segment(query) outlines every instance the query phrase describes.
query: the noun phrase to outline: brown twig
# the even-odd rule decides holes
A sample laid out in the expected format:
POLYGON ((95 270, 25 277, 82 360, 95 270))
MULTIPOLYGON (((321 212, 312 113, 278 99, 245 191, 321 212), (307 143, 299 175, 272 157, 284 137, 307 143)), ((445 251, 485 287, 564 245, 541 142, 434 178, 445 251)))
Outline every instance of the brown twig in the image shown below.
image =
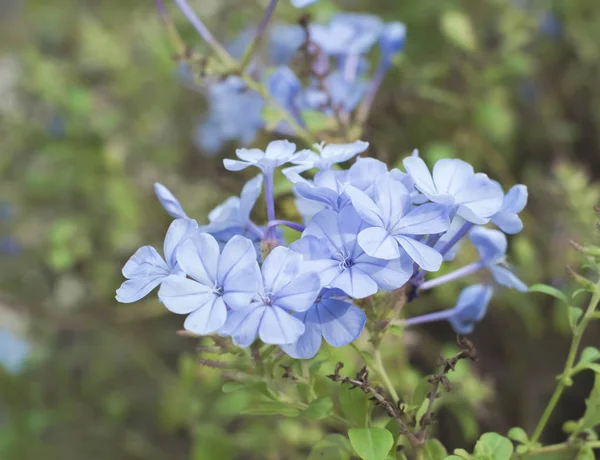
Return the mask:
POLYGON ((335 368, 334 374, 328 375, 328 378, 335 382, 339 382, 350 385, 350 390, 359 388, 365 393, 371 396, 369 399, 375 402, 375 405, 383 408, 388 416, 396 420, 400 427, 400 433, 406 436, 412 444, 416 445, 418 441, 408 428, 404 418, 404 411, 400 406, 389 399, 385 395, 384 389, 378 386, 373 387, 369 384, 368 375, 368 371, 365 365, 358 373, 355 378, 344 377, 340 374, 340 370, 344 367, 343 363, 338 362, 335 368))

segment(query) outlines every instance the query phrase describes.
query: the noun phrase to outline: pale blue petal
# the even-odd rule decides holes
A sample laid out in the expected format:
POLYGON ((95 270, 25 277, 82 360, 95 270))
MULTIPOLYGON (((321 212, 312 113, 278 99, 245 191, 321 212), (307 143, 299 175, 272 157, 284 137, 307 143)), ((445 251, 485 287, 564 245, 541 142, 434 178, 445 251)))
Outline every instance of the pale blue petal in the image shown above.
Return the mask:
POLYGON ((328 257, 327 259, 304 261, 302 265, 302 273, 315 273, 319 276, 321 286, 327 286, 342 272, 343 269, 340 265, 340 261, 328 257))
POLYGON ((195 220, 187 219, 176 219, 170 225, 165 238, 163 252, 164 250, 165 260, 168 266, 172 269, 174 268, 177 262, 176 258, 177 258, 176 250, 180 244, 194 234, 197 230, 198 226, 195 220))
POLYGON ((468 182, 474 175, 474 171, 472 166, 464 161, 459 159, 441 159, 436 162, 433 169, 433 181, 438 194, 448 194, 454 196, 466 186, 468 182))
POLYGON ((321 327, 315 306, 308 311, 294 316, 304 323, 305 327, 305 331, 294 344, 282 345, 279 347, 291 357, 297 359, 311 359, 318 353, 322 340, 322 336, 321 327))
POLYGON ((367 226, 360 217, 352 206, 346 206, 337 215, 337 232, 342 242, 342 245, 345 250, 345 254, 351 258, 357 257, 364 252, 358 243, 357 235, 367 226))
POLYGON ((211 288, 215 286, 217 282, 217 270, 219 262, 220 252, 218 243, 213 236, 206 233, 196 232, 179 246, 177 252, 177 261, 180 267, 186 274, 200 283, 211 288))
POLYGON ((217 331, 225 324, 227 316, 227 309, 222 297, 217 297, 213 296, 211 300, 198 309, 191 313, 186 319, 184 323, 184 328, 194 334, 203 335, 211 334, 217 331))
POLYGON ((457 334, 468 334, 472 332, 476 323, 482 320, 485 315, 487 308, 493 294, 493 290, 490 286, 480 285, 474 285, 463 289, 459 295, 456 306, 452 310, 452 315, 448 320, 457 334))
POLYGON ((244 270, 232 270, 225 280, 222 286, 223 290, 223 299, 228 307, 232 309, 236 309, 247 308, 250 304, 262 287, 262 282, 260 270, 258 263, 254 260, 254 265, 244 270))
POLYGON ((239 310, 232 310, 228 312, 227 319, 224 325, 219 331, 220 335, 232 337, 233 343, 243 348, 250 346, 256 339, 260 325, 266 310, 271 307, 261 306, 252 306, 248 308, 239 310))
POLYGON ((174 195, 169 191, 167 187, 159 183, 154 183, 154 190, 156 195, 164 209, 175 219, 184 218, 188 218, 180 203, 174 195))
POLYGON ((355 262, 355 266, 370 276, 377 284, 379 288, 387 290, 395 290, 405 285, 412 276, 413 272, 413 262, 407 254, 402 254, 399 258, 392 260, 383 260, 374 258, 364 255, 358 258, 355 262))
POLYGON ((329 345, 336 347, 340 347, 348 344, 357 339, 362 332, 366 323, 366 315, 360 308, 348 303, 333 299, 324 299, 317 306, 320 318, 323 337, 329 345))
POLYGON ((239 148, 241 149, 236 149, 236 155, 239 159, 249 163, 255 163, 259 161, 264 158, 265 154, 262 150, 255 148, 249 149, 243 148, 239 148))
POLYGON ((501 212, 499 212, 492 217, 491 222, 501 229, 504 233, 509 234, 516 234, 520 232, 523 228, 523 223, 517 214, 501 212))
POLYGON ((348 170, 347 182, 351 185, 369 194, 374 185, 373 178, 387 173, 388 171, 387 165, 382 161, 367 157, 360 158, 360 156, 353 165, 348 170))
POLYGON ((145 246, 140 248, 131 256, 122 269, 123 275, 127 278, 153 277, 168 276, 170 270, 166 263, 156 250, 150 246, 145 246))
POLYGON ((277 140, 269 143, 265 151, 265 159, 276 160, 279 165, 289 161, 296 151, 296 145, 286 140, 277 140))
POLYGON ((344 162, 349 160, 358 154, 363 152, 368 148, 369 143, 358 140, 353 143, 341 144, 326 144, 320 151, 321 154, 320 161, 316 162, 316 166, 322 169, 328 169, 334 164, 344 162))
POLYGON ((441 266, 443 259, 441 254, 434 249, 412 238, 401 236, 395 236, 396 239, 400 245, 408 254, 415 263, 424 270, 429 271, 437 271, 441 266))
POLYGON ((360 246, 369 256, 387 260, 395 259, 400 257, 400 251, 397 243, 393 236, 388 233, 388 231, 383 228, 377 227, 371 227, 361 231, 358 235, 358 243, 360 246))
POLYGON ((240 171, 247 168, 248 167, 253 165, 252 163, 244 162, 236 160, 226 159, 224 159, 223 162, 224 167, 229 171, 240 171))
POLYGON ((320 0, 290 0, 291 4, 295 7, 298 8, 302 8, 306 6, 310 5, 320 0))
POLYGON ((431 174, 424 161, 420 157, 414 156, 404 158, 403 164, 407 172, 412 178, 416 188, 424 194, 430 199, 438 194, 431 174))
POLYGON ((239 207, 239 221, 245 225, 249 220, 251 212, 262 190, 263 179, 263 175, 260 174, 246 183, 241 191, 239 207))
POLYGON ((332 190, 328 188, 315 186, 307 182, 297 182, 295 185, 295 189, 298 194, 304 198, 322 203, 337 209, 339 194, 336 190, 332 190))
POLYGON ((327 209, 320 212, 315 215, 303 234, 303 235, 312 236, 323 239, 329 242, 333 249, 340 251, 344 246, 338 227, 338 215, 334 210, 327 209))
POLYGON ((280 246, 272 250, 265 260, 262 266, 262 272, 264 283, 264 288, 266 292, 275 293, 293 280, 299 273, 302 261, 302 256, 288 248, 280 246))
POLYGON ((330 259, 332 255, 331 247, 325 239, 309 234, 304 234, 301 238, 290 244, 289 248, 303 256, 304 261, 324 259, 330 259))
POLYGON ((203 306, 208 302, 212 303, 214 296, 211 292, 211 288, 189 279, 182 276, 171 275, 162 282, 158 295, 161 301, 167 309, 174 313, 181 314, 187 314, 203 306))
POLYGON ((252 241, 240 235, 234 235, 227 243, 223 249, 219 262, 217 276, 218 284, 222 285, 226 283, 227 277, 237 272, 246 270, 253 267, 256 263, 257 257, 255 248, 252 241))
POLYGON ((355 187, 350 185, 351 186, 346 187, 345 192, 352 202, 355 209, 362 219, 369 224, 381 227, 385 227, 386 223, 380 214, 380 210, 373 200, 364 192, 355 187))
POLYGON ((497 283, 503 286, 514 289, 521 292, 528 292, 528 286, 524 283, 515 275, 508 269, 500 266, 491 266, 489 268, 493 276, 497 283))
POLYGON ((373 179, 375 183, 374 188, 374 200, 379 210, 379 215, 384 227, 394 226, 400 217, 407 213, 411 208, 410 196, 409 192, 403 184, 393 179, 387 173, 373 179))
POLYGON ((435 203, 427 203, 414 208, 401 218, 391 231, 395 234, 422 235, 438 234, 447 231, 450 225, 450 221, 448 215, 448 207, 444 205, 435 203))
POLYGON ((490 180, 485 174, 477 173, 473 177, 464 187, 454 194, 455 200, 459 206, 458 213, 460 216, 473 223, 478 224, 486 224, 492 216, 499 211, 502 205, 503 197, 503 192, 501 187, 497 182, 490 180))
POLYGON ((290 311, 300 312, 308 310, 314 302, 321 290, 321 282, 318 274, 314 273, 309 273, 299 276, 281 288, 273 291, 273 304, 290 311))
POLYGON ((125 281, 116 292, 116 299, 122 303, 132 303, 144 297, 160 284, 165 279, 165 275, 153 275, 155 276, 139 277, 125 281))
POLYGON ((516 214, 522 211, 527 204, 528 196, 528 191, 526 185, 519 184, 512 187, 507 193, 504 197, 502 206, 501 211, 508 213, 512 213, 516 214))
POLYGON ((305 326, 301 321, 277 306, 274 305, 265 309, 259 328, 259 335, 261 340, 265 343, 269 344, 284 345, 296 342, 305 330, 305 326))
POLYGON ((360 299, 365 298, 376 293, 378 289, 377 283, 367 274, 358 268, 353 266, 342 271, 330 284, 331 287, 340 289, 350 296, 356 299, 360 299))
POLYGON ((469 233, 469 238, 476 248, 482 261, 487 264, 493 264, 502 259, 506 255, 507 245, 507 240, 505 235, 501 231, 482 227, 474 227, 469 233))

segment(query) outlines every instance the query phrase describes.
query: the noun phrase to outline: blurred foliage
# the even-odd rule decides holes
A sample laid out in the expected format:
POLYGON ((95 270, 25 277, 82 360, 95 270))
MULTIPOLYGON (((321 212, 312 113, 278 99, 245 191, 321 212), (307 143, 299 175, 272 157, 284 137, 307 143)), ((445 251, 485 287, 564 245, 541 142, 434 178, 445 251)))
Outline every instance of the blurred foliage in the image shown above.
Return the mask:
MULTIPOLYGON (((175 335, 182 319, 168 315, 153 296, 136 305, 116 305, 113 292, 121 283, 120 267, 136 248, 145 244, 159 245, 169 220, 152 194, 152 183, 159 180, 174 191, 191 215, 205 223, 207 212, 224 198, 239 191, 243 177, 224 173, 219 158, 207 158, 192 144, 193 132, 206 104, 202 96, 180 83, 172 50, 151 2, 10 0, 0 3, 0 200, 16 210, 10 220, 1 222, 1 233, 16 237, 22 248, 19 254, 0 254, 0 325, 6 325, 7 310, 20 316, 36 349, 21 375, 0 374, 0 459, 301 459, 318 443, 323 452, 340 452, 335 426, 305 418, 241 415, 253 402, 249 391, 223 392, 221 370, 198 366, 194 340, 175 335)), ((597 0, 424 0, 413 2, 323 0, 309 9, 315 20, 324 20, 339 9, 366 12, 407 23, 407 48, 387 78, 362 137, 372 143, 371 154, 394 165, 415 147, 430 161, 455 154, 509 186, 517 182, 529 185, 530 201, 524 214, 525 232, 512 238, 512 260, 527 283, 545 282, 561 289, 570 287, 564 268, 576 258, 568 244, 569 237, 585 243, 598 243, 592 206, 600 202, 600 7, 597 0), (561 26, 552 31, 544 21, 550 10, 561 26)), ((488 315, 472 336, 481 358, 477 365, 461 363, 452 377, 454 391, 442 399, 437 433, 450 453, 455 447, 472 447, 483 431, 506 433, 511 426, 533 427, 546 402, 564 358, 569 321, 550 297, 503 291, 493 299, 488 315)), ((454 339, 447 324, 437 324, 391 337, 385 347, 396 387, 406 393, 435 368, 438 354, 447 354, 454 339)), ((219 36, 229 38, 260 17, 264 1, 192 1, 219 36)), ((545 442, 562 441, 562 420, 581 418, 593 379, 586 372, 579 374, 552 421, 545 442)), ((462 286, 445 286, 406 308, 422 311, 446 307, 462 286)), ((337 360, 360 367, 353 351, 327 349, 319 385, 334 385, 325 379, 337 360)), ((190 26, 177 14, 178 26, 191 46, 202 47, 190 26)), ((277 18, 294 22, 300 13, 282 1, 277 18)), ((280 211, 285 214, 290 190, 281 190, 280 211)))

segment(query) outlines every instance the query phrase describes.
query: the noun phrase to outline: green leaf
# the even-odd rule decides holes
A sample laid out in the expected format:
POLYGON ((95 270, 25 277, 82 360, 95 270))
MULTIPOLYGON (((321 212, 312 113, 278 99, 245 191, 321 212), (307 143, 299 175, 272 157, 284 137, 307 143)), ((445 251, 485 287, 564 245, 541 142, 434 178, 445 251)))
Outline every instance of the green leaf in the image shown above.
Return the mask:
POLYGON ((578 296, 583 293, 589 293, 589 290, 587 289, 580 288, 573 292, 571 298, 574 299, 578 296))
POLYGON ((513 446, 510 440, 496 433, 484 433, 475 445, 474 454, 474 460, 503 460, 510 459, 513 452, 513 446))
POLYGON ((429 400, 425 398, 418 409, 416 415, 417 426, 420 426, 420 423, 422 418, 425 414, 429 405, 429 400))
POLYGON ((446 458, 447 454, 447 450, 439 440, 435 439, 431 439, 426 441, 423 449, 423 456, 424 460, 442 460, 446 458))
POLYGON ((306 417, 315 420, 320 420, 327 417, 331 412, 333 408, 333 402, 330 396, 325 396, 327 397, 320 398, 312 402, 309 406, 303 413, 306 417))
POLYGON ((579 361, 577 365, 583 365, 587 364, 592 363, 600 359, 600 350, 594 347, 586 347, 582 352, 579 361))
POLYGON ((270 105, 265 105, 261 113, 262 118, 265 122, 265 128, 268 132, 274 130, 277 125, 281 122, 282 118, 281 109, 277 107, 270 105))
POLYGON ((551 286, 543 284, 535 284, 529 287, 529 292, 533 292, 542 293, 553 297, 557 299, 562 301, 563 303, 568 304, 568 299, 566 295, 559 290, 551 286))
POLYGON ((441 16, 441 27, 442 31, 454 44, 463 49, 469 51, 475 51, 477 48, 477 44, 475 32, 470 18, 460 11, 448 11, 441 16))
POLYGON ((581 431, 585 429, 591 429, 600 424, 600 374, 596 374, 594 385, 589 397, 586 401, 586 410, 582 418, 579 422, 578 431, 581 431))
POLYGON ((335 121, 331 118, 321 112, 317 111, 310 110, 306 110, 301 112, 301 116, 309 132, 317 133, 328 129, 335 125, 335 121))
POLYGON ((569 323, 572 329, 576 327, 579 319, 583 313, 582 309, 578 307, 569 306, 568 309, 569 319, 569 323))
POLYGON ((246 382, 227 382, 229 383, 225 383, 222 387, 222 391, 225 393, 230 393, 242 389, 246 388, 250 385, 246 382))
POLYGON ((264 401, 242 411, 242 414, 253 415, 282 415, 288 417, 296 417, 301 412, 297 409, 289 406, 283 403, 277 402, 264 401))
POLYGON ((369 402, 366 395, 359 389, 350 390, 347 386, 339 392, 338 396, 341 409, 345 417, 357 427, 364 427, 367 425, 369 412, 369 402))
POLYGON ((315 444, 306 460, 349 460, 352 454, 352 450, 349 441, 345 436, 338 434, 329 434, 323 439, 315 444))
POLYGON ((514 427, 509 430, 507 437, 519 443, 524 444, 528 443, 529 439, 527 434, 523 428, 519 427, 514 427))
POLYGON ((455 459, 467 460, 471 460, 472 456, 465 450, 460 448, 454 450, 453 454, 455 455, 446 458, 448 459, 452 459, 457 460, 455 459))
POLYGON ((352 446, 357 454, 364 460, 384 460, 386 457, 394 442, 392 434, 388 431, 382 428, 351 428, 348 433, 352 446))
POLYGON ((595 455, 592 448, 589 446, 583 446, 576 456, 575 460, 595 460, 595 455))

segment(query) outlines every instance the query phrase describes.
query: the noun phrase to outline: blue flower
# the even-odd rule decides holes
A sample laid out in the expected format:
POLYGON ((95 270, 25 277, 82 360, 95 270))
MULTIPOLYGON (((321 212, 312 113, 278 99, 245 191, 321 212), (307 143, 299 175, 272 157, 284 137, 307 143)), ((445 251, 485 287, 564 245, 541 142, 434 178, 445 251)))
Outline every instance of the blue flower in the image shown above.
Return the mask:
POLYGON ((270 63, 274 65, 287 65, 292 59, 305 41, 305 31, 298 25, 275 24, 270 28, 269 41, 266 48, 270 63))
POLYGON ((391 22, 384 26, 379 39, 379 42, 384 58, 388 60, 394 55, 398 53, 404 49, 406 37, 406 26, 400 22, 391 22))
POLYGON ((171 224, 167 232, 164 243, 164 260, 152 246, 146 246, 139 248, 123 267, 122 272, 127 279, 116 292, 116 298, 119 302, 126 303, 134 302, 144 297, 160 284, 171 274, 181 275, 181 271, 177 265, 176 252, 179 245, 190 237, 197 229, 196 221, 189 219, 176 219, 171 224))
POLYGON ((358 55, 367 53, 370 49, 378 40, 383 27, 382 21, 378 18, 371 15, 351 13, 342 13, 334 16, 328 25, 314 24, 310 26, 310 33, 311 41, 315 42, 320 48, 328 54, 333 56, 346 55, 358 55))
POLYGON ((383 260, 368 256, 357 243, 357 236, 366 226, 352 207, 348 205, 338 213, 331 210, 324 210, 315 215, 300 239, 290 245, 290 249, 298 252, 304 256, 304 270, 320 274, 322 285, 339 289, 355 299, 365 298, 376 293, 379 288, 390 290, 401 288, 409 279, 413 273, 412 262, 408 257, 399 255, 395 260, 383 260))
POLYGON ((265 103, 261 95, 248 89, 240 78, 233 76, 224 81, 209 86, 209 113, 207 118, 199 127, 194 140, 207 154, 217 154, 225 142, 238 141, 243 145, 249 145, 255 138, 257 133, 264 125, 262 117, 262 110, 265 103))
POLYGON ((456 333, 463 335, 470 334, 473 330, 476 323, 482 320, 486 313, 487 308, 493 294, 493 290, 491 286, 481 285, 473 285, 462 290, 458 297, 457 303, 451 311, 451 315, 448 320, 456 333))
MULTIPOLYGON (((359 141, 353 143, 341 144, 327 144, 323 143, 314 145, 314 149, 318 151, 318 153, 313 150, 309 150, 301 151, 306 154, 303 159, 293 162, 297 165, 282 170, 284 175, 289 178, 290 173, 299 174, 313 168, 317 168, 321 170, 326 170, 331 169, 333 165, 347 161, 366 150, 370 146, 368 142, 359 141)), ((293 176, 290 180, 295 182, 299 179, 293 176)))
POLYGON ((156 195, 164 209, 175 219, 187 219, 188 217, 184 210, 179 201, 172 193, 168 188, 163 185, 159 183, 154 183, 154 190, 156 195))
POLYGON ((209 334, 219 330, 225 324, 228 308, 242 308, 250 303, 256 292, 257 256, 252 242, 241 236, 235 236, 226 244, 221 253, 217 242, 210 234, 195 232, 191 237, 181 244, 177 251, 177 261, 181 270, 191 278, 173 275, 163 280, 159 293, 159 298, 170 311, 179 314, 189 314, 184 323, 184 329, 199 335, 209 334))
POLYGON ((505 266, 505 262, 507 246, 507 240, 505 234, 498 230, 489 229, 484 227, 475 227, 469 233, 469 238, 476 248, 480 256, 482 262, 489 270, 498 284, 524 292, 528 292, 528 287, 520 280, 505 266))
POLYGON ((273 172, 275 168, 289 162, 300 160, 304 157, 305 153, 300 152, 296 154, 296 145, 286 140, 271 141, 265 151, 258 149, 237 149, 236 154, 240 160, 224 159, 223 162, 226 169, 230 171, 239 171, 251 166, 256 166, 265 174, 273 172))
POLYGON ((31 346, 30 342, 10 329, 0 329, 0 365, 7 371, 13 374, 18 374, 23 368, 24 363, 31 352, 31 346))
POLYGON ((407 171, 412 177, 417 189, 433 202, 443 204, 449 207, 460 216, 466 220, 475 224, 486 224, 494 214, 499 211, 502 205, 503 195, 502 189, 498 183, 489 179, 485 174, 479 173, 475 174, 471 165, 459 159, 442 159, 437 161, 431 174, 425 163, 421 158, 412 156, 404 159, 403 163, 407 171))
POLYGON ((333 289, 323 289, 313 305, 309 310, 295 315, 305 325, 305 331, 294 344, 282 345, 281 348, 290 356, 297 359, 310 359, 316 355, 321 345, 322 338, 330 345, 334 347, 341 347, 357 339, 362 332, 366 323, 366 315, 361 309, 351 303, 343 300, 346 296, 343 292, 333 289))
POLYGON ((244 282, 248 285, 258 285, 254 301, 242 308, 234 308, 228 314, 227 321, 218 333, 223 336, 231 336, 234 343, 242 347, 247 347, 253 343, 257 336, 265 343, 280 345, 295 343, 304 332, 305 328, 304 323, 288 312, 302 312, 308 310, 313 304, 321 289, 321 283, 318 275, 314 273, 301 273, 302 259, 301 255, 287 248, 279 246, 272 250, 265 260, 260 273, 256 273, 254 277, 248 277, 244 282))
POLYGON ((324 88, 321 83, 316 82, 304 90, 298 102, 300 109, 304 109, 318 111, 330 116, 334 115, 334 110, 344 114, 352 112, 362 99, 367 89, 367 81, 354 73, 349 78, 339 70, 335 70, 327 75, 323 82, 324 88))
POLYGON ((362 219, 373 226, 362 230, 358 235, 358 242, 362 249, 370 256, 385 259, 394 259, 400 257, 402 253, 401 248, 423 269, 429 271, 438 271, 442 262, 442 255, 434 249, 419 241, 414 237, 421 235, 439 234, 447 230, 450 223, 446 206, 433 203, 427 203, 416 207, 412 206, 409 192, 404 185, 385 174, 375 178, 374 199, 353 186, 346 187, 346 192, 350 198, 354 207, 362 219))
POLYGON ((491 221, 503 231, 508 234, 515 234, 520 232, 523 228, 523 224, 521 220, 518 216, 518 213, 522 211, 527 203, 528 195, 527 186, 519 184, 512 187, 504 197, 502 205, 499 211, 491 217, 491 221))

